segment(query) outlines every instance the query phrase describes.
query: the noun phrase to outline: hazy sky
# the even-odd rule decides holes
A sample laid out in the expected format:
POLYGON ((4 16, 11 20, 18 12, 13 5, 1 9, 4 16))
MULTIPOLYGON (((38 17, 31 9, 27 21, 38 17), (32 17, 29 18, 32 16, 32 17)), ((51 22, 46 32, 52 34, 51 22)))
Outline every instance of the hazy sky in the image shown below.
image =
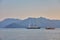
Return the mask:
POLYGON ((22 18, 33 17, 38 17, 43 16, 44 17, 56 19, 60 19, 60 0, 1 0, 0 3, 0 19, 7 18, 20 18, 24 19, 22 18))

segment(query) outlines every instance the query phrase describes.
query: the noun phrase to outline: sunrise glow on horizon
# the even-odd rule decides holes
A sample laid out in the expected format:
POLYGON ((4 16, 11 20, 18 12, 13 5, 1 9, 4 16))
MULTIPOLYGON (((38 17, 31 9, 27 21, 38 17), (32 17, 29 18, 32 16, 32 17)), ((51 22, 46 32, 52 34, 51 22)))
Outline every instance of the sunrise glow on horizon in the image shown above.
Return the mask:
POLYGON ((51 19, 59 19, 60 21, 60 0, 1 0, 0 5, 0 19, 11 18, 24 19, 30 17, 32 17, 37 18, 35 17, 39 18, 37 17, 43 17, 51 19))

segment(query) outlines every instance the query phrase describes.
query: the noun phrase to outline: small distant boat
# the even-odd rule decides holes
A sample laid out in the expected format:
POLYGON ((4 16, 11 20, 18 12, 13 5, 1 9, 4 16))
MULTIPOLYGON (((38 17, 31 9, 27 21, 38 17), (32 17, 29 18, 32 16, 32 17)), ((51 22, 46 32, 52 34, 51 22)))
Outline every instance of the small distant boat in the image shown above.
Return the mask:
POLYGON ((27 29, 40 29, 40 27, 34 27, 36 26, 32 27, 27 27, 27 29))
POLYGON ((56 28, 49 27, 45 28, 49 30, 54 30, 56 28))
POLYGON ((35 25, 31 26, 30 24, 27 28, 28 29, 39 29, 41 28, 35 25))

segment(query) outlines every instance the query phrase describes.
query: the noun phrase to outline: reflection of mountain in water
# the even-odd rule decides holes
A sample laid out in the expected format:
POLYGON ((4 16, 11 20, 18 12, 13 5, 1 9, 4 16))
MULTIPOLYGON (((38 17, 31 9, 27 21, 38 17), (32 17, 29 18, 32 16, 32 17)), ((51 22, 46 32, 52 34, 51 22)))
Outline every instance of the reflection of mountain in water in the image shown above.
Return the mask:
POLYGON ((0 22, 0 28, 6 28, 4 27, 9 28, 24 28, 28 27, 28 26, 30 23, 34 25, 37 25, 37 27, 60 27, 60 20, 52 20, 41 17, 39 18, 29 18, 22 20, 10 18, 4 20, 0 22))

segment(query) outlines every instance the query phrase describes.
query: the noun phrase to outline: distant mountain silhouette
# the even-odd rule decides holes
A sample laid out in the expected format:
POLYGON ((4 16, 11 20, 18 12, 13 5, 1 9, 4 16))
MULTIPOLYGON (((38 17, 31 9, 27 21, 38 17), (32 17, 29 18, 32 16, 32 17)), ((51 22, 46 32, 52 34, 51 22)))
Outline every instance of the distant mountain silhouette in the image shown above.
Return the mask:
POLYGON ((8 25, 13 24, 11 23, 15 23, 19 24, 22 20, 10 18, 8 18, 0 22, 0 27, 2 27, 2 28, 7 26, 8 25))
POLYGON ((59 27, 60 29, 60 20, 52 20, 42 17, 38 18, 29 18, 22 20, 10 18, 8 18, 0 22, 0 28, 25 28, 29 26, 29 24, 34 25, 36 25, 40 27, 54 27, 58 28, 59 27))
POLYGON ((8 25, 4 28, 22 28, 22 26, 16 23, 13 23, 8 25))

